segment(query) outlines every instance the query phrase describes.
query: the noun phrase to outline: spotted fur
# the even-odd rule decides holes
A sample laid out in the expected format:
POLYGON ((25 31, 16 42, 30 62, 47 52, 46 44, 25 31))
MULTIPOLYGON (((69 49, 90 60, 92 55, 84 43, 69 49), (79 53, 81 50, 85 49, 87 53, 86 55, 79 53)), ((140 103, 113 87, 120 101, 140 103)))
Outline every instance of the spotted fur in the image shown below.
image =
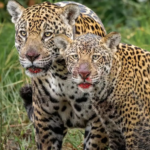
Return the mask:
POLYGON ((92 109, 88 93, 82 93, 74 83, 68 77, 69 72, 68 71, 63 57, 59 55, 59 50, 55 45, 53 39, 57 33, 64 34, 72 39, 76 36, 86 33, 93 33, 104 36, 106 32, 103 25, 94 12, 81 4, 64 2, 53 4, 46 2, 38 5, 34 5, 25 9, 20 5, 14 1, 9 1, 7 8, 12 17, 12 21, 15 25, 16 34, 15 39, 15 45, 19 53, 20 64, 26 69, 26 74, 31 77, 31 86, 26 86, 21 89, 21 95, 24 100, 24 104, 28 114, 29 118, 33 121, 35 129, 37 147, 41 150, 60 150, 62 146, 62 142, 68 128, 85 128, 84 150, 104 150, 107 145, 108 139, 105 131, 101 124, 100 120, 92 109), (62 4, 66 6, 61 7, 62 4))
POLYGON ((99 117, 109 136, 109 148, 112 150, 149 150, 150 148, 150 81, 150 52, 133 45, 119 43, 121 38, 120 34, 113 32, 104 37, 100 37, 95 35, 89 34, 83 35, 77 38, 73 41, 65 36, 63 35, 58 35, 54 40, 56 45, 60 48, 62 48, 62 53, 66 61, 68 69, 72 75, 72 79, 79 87, 83 84, 90 84, 89 88, 80 87, 84 93, 90 93, 92 104, 93 107, 99 117), (62 40, 68 47, 64 50, 64 45, 61 44, 62 40), (88 73, 86 77, 83 74, 88 73))

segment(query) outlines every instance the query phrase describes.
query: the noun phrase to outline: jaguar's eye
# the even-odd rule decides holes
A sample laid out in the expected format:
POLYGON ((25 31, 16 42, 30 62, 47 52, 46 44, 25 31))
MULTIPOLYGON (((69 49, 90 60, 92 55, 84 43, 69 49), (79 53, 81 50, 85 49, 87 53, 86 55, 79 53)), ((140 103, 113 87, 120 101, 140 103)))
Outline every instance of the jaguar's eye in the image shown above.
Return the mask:
POLYGON ((45 32, 44 35, 45 37, 49 37, 53 34, 50 32, 45 32))
POLYGON ((92 58, 93 60, 97 60, 100 56, 101 55, 93 55, 92 58))
POLYGON ((71 56, 75 59, 78 59, 78 55, 76 54, 71 56))
POLYGON ((20 31, 20 34, 25 37, 27 34, 27 32, 25 31, 20 31))

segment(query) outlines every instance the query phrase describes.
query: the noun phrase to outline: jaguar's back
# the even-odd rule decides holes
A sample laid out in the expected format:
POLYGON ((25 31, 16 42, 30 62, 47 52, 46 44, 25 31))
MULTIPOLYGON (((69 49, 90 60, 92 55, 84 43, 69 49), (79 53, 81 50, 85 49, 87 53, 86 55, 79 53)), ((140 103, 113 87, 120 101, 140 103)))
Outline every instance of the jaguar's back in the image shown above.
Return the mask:
POLYGON ((84 33, 91 33, 103 36, 106 34, 106 31, 103 25, 103 24, 100 19, 95 13, 95 12, 90 9, 84 5, 82 5, 82 4, 70 1, 66 2, 65 1, 61 2, 55 3, 57 5, 63 7, 67 4, 77 4, 79 7, 80 12, 80 16, 78 16, 78 17, 75 24, 75 33, 78 35, 82 35, 84 33))

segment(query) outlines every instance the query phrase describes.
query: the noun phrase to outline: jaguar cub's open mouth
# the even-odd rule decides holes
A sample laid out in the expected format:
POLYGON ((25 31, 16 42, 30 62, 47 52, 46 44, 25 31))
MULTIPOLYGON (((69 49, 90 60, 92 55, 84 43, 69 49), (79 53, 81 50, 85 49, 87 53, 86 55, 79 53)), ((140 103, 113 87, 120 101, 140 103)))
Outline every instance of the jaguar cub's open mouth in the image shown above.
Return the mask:
POLYGON ((78 86, 81 88, 86 89, 90 87, 91 86, 93 85, 89 83, 87 83, 83 82, 85 83, 80 83, 78 86))
POLYGON ((26 69, 30 71, 28 72, 35 73, 39 73, 43 70, 41 68, 35 67, 34 66, 26 69))
POLYGON ((92 86, 92 81, 89 77, 87 78, 86 78, 84 82, 80 83, 78 86, 83 89, 87 89, 92 86))

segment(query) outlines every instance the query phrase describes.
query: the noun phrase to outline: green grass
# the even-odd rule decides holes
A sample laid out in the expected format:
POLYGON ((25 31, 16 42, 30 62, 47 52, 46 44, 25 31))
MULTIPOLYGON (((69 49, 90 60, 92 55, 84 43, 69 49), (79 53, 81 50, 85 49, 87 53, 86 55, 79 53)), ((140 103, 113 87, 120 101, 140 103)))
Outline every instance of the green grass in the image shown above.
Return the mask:
MULTIPOLYGON (((29 82, 29 78, 25 74, 23 69, 19 63, 17 51, 14 46, 14 38, 15 32, 13 24, 8 24, 0 24, 0 150, 13 150, 17 147, 21 150, 35 150, 36 148, 34 138, 34 133, 32 123, 28 119, 27 115, 23 106, 23 102, 19 96, 19 90, 22 85, 29 82)), ((142 9, 141 11, 143 11, 134 18, 140 25, 134 24, 134 20, 128 20, 130 26, 117 25, 117 19, 113 26, 109 24, 104 24, 109 33, 111 31, 117 31, 121 33, 122 37, 122 42, 125 43, 133 44, 142 48, 146 49, 150 51, 150 20, 148 14, 150 14, 150 10, 146 10, 142 9)), ((75 130, 70 130, 66 137, 64 141, 64 149, 71 150, 78 150, 82 149, 83 134, 83 130, 73 129, 75 130)))

